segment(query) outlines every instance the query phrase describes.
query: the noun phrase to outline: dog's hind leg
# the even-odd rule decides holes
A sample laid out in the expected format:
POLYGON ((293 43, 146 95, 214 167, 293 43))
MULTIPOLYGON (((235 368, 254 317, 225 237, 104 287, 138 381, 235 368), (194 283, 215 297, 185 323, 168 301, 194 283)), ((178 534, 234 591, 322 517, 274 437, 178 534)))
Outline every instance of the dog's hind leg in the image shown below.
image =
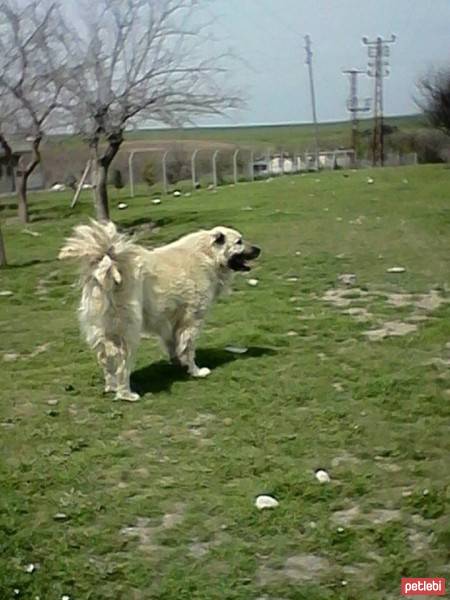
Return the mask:
POLYGON ((200 324, 188 327, 180 332, 177 337, 177 359, 180 364, 187 367, 189 374, 194 377, 203 378, 209 375, 211 371, 207 367, 199 368, 195 361, 195 341, 200 329, 200 324))
POLYGON ((98 359, 103 369, 105 377, 105 392, 116 391, 116 400, 137 401, 140 395, 130 390, 130 375, 133 355, 132 348, 129 347, 124 340, 106 340, 101 342, 97 352, 98 359))

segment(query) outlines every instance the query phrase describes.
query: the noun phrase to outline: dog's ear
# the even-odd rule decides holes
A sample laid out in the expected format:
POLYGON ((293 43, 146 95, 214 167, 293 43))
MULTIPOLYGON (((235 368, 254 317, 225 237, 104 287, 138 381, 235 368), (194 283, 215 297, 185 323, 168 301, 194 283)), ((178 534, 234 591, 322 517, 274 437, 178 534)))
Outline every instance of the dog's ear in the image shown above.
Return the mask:
POLYGON ((225 244, 226 238, 224 233, 220 231, 218 231, 213 234, 213 241, 216 245, 220 246, 225 244))

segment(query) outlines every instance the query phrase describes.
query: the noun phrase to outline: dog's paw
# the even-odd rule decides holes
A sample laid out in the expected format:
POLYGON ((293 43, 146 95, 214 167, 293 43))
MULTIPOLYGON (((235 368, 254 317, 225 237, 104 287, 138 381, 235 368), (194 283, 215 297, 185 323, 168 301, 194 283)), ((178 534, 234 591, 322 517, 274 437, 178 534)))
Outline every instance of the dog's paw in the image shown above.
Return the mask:
POLYGON ((104 392, 105 394, 109 393, 116 392, 117 388, 115 386, 111 385, 105 385, 104 392))
POLYGON ((194 377, 200 378, 204 378, 208 376, 211 372, 210 368, 205 367, 201 368, 197 367, 190 374, 194 377))
POLYGON ((131 402, 135 402, 139 400, 140 398, 139 394, 136 393, 129 390, 118 390, 116 393, 115 400, 119 400, 131 402))

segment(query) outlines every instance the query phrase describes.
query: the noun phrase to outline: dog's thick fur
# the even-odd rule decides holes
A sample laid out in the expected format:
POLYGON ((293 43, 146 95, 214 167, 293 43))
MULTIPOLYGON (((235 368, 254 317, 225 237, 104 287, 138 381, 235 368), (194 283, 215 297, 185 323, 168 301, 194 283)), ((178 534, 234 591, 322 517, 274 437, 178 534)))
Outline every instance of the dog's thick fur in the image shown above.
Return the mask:
POLYGON ((129 381, 134 355, 142 333, 152 333, 159 337, 171 360, 186 367, 193 377, 205 377, 210 373, 210 369, 198 367, 195 362, 195 341, 209 308, 214 301, 229 286, 234 271, 246 271, 250 268, 246 261, 256 258, 260 252, 259 248, 245 244, 240 233, 232 229, 221 227, 189 234, 170 244, 151 250, 146 249, 119 233, 113 223, 102 224, 93 220, 89 225, 80 225, 75 228, 73 236, 67 239, 59 255, 60 259, 76 259, 81 265, 82 296, 79 311, 81 328, 90 347, 95 351, 105 377, 105 391, 115 391, 117 399, 136 401, 140 396, 131 391, 129 381))

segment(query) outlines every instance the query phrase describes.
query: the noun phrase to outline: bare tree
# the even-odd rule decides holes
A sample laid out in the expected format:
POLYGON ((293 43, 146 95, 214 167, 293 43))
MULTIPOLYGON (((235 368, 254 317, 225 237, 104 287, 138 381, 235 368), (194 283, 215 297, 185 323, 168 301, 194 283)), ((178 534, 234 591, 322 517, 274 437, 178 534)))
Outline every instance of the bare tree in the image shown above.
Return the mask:
POLYGON ((78 35, 79 68, 72 81, 70 90, 73 95, 70 106, 77 131, 85 135, 97 167, 96 196, 97 217, 102 220, 109 220, 107 185, 109 167, 123 142, 125 129, 132 126, 155 122, 180 125, 199 115, 218 114, 239 104, 238 96, 222 90, 216 79, 224 71, 222 67, 224 56, 210 56, 204 49, 206 23, 200 24, 199 3, 195 0, 99 0, 89 9, 89 21, 78 35))
MULTIPOLYGON (((66 41, 66 32, 59 8, 56 3, 49 4, 42 0, 32 0, 25 4, 17 3, 13 0, 0 0, 0 122, 7 126, 10 135, 18 135, 31 139, 31 156, 28 162, 21 156, 17 170, 18 185, 17 186, 19 217, 22 222, 28 222, 27 186, 29 177, 41 160, 40 149, 44 128, 51 128, 51 118, 55 116, 54 125, 58 120, 55 115, 61 108, 60 100, 68 74, 65 64, 69 53, 66 41)), ((7 145, 11 150, 4 127, 1 132, 0 141, 5 151, 7 145)))
POLYGON ((424 112, 432 126, 442 130, 448 135, 450 135, 450 66, 436 71, 431 71, 419 81, 418 87, 421 97, 417 102, 424 112))

